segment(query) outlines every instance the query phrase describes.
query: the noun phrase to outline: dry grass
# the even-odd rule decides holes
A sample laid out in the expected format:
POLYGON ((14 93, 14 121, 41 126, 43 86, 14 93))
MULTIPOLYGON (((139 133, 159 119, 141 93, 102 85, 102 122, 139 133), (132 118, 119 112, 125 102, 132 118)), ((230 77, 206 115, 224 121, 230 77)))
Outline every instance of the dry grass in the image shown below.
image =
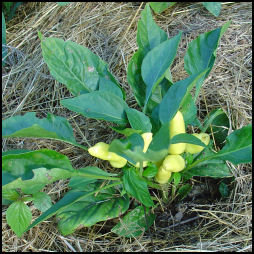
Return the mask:
MULTIPOLYGON (((108 63, 111 71, 116 76, 127 93, 127 103, 132 107, 138 107, 127 83, 126 72, 128 62, 137 48, 136 40, 137 22, 144 7, 141 3, 99 2, 75 3, 62 7, 52 2, 30 2, 20 7, 14 19, 7 24, 7 43, 11 46, 10 67, 3 68, 2 77, 2 119, 32 110, 42 117, 48 112, 68 118, 73 126, 75 135, 79 143, 86 145, 92 145, 99 141, 109 142, 119 136, 109 128, 111 124, 91 119, 86 119, 60 106, 60 99, 72 96, 65 87, 52 78, 42 58, 40 44, 37 34, 38 29, 47 37, 51 36, 74 41, 87 47, 108 63)), ((3 244, 2 251, 6 252, 17 251, 102 251, 180 251, 252 251, 252 222, 252 187, 251 176, 252 164, 237 166, 230 165, 235 178, 230 197, 226 199, 210 199, 206 197, 197 197, 181 204, 184 218, 180 221, 176 221, 177 206, 170 206, 156 209, 156 222, 149 235, 148 232, 136 239, 127 239, 117 236, 110 232, 111 227, 116 224, 116 220, 98 223, 94 227, 80 229, 70 236, 62 237, 57 230, 55 219, 51 218, 30 230, 20 239, 15 236, 6 223, 5 212, 7 207, 3 208, 2 240, 3 244)), ((183 59, 188 43, 200 33, 214 29, 232 19, 230 27, 222 38, 214 67, 202 88, 202 92, 198 101, 199 113, 201 118, 214 108, 221 107, 229 114, 232 129, 239 128, 251 122, 252 118, 252 48, 252 3, 238 3, 224 3, 220 16, 216 18, 198 4, 180 3, 158 15, 153 15, 156 21, 171 37, 177 34, 180 29, 184 32, 172 72, 175 81, 185 78, 187 75, 183 67, 183 59)), ((106 169, 109 165, 93 158, 79 149, 56 141, 24 139, 3 139, 3 151, 10 149, 29 149, 50 148, 69 156, 73 165, 77 168, 93 164, 106 169)), ((60 181, 47 187, 48 192, 55 202, 67 188, 66 182, 60 181)), ((33 208, 33 220, 40 214, 33 208)), ((209 180, 201 181, 206 184, 210 184, 209 180)))

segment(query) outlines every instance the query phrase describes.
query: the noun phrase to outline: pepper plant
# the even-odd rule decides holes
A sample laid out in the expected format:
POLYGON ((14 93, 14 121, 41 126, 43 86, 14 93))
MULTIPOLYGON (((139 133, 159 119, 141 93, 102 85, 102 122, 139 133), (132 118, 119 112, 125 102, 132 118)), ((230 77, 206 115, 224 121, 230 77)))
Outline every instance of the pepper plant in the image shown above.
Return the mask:
POLYGON ((138 49, 128 62, 127 79, 140 110, 132 108, 127 105, 125 93, 105 62, 87 48, 70 41, 66 41, 56 38, 45 38, 39 33, 43 57, 53 77, 68 88, 74 97, 61 100, 61 105, 85 117, 111 122, 111 128, 125 137, 119 139, 115 139, 109 144, 100 142, 91 147, 84 146, 76 141, 71 124, 65 118, 48 113, 47 117, 40 119, 32 112, 4 119, 2 123, 2 138, 46 138, 68 143, 81 149, 89 156, 94 156, 109 161, 114 170, 110 167, 106 171, 92 165, 74 170, 68 157, 58 152, 48 149, 32 150, 12 150, 3 152, 2 161, 2 199, 4 204, 9 206, 6 212, 7 222, 18 237, 33 227, 55 215, 58 220, 58 229, 64 235, 72 234, 77 228, 89 227, 99 222, 124 215, 119 223, 112 228, 112 232, 125 237, 136 237, 149 228, 155 221, 154 209, 159 204, 158 195, 166 202, 183 199, 191 188, 190 179, 194 176, 220 178, 231 178, 232 174, 226 161, 236 164, 252 162, 252 145, 251 141, 252 125, 247 125, 228 134, 229 119, 222 109, 215 109, 201 122, 197 117, 196 101, 203 83, 213 67, 220 38, 227 29, 230 23, 200 35, 189 44, 184 59, 184 67, 189 76, 183 80, 173 81, 170 69, 176 55, 181 36, 181 32, 171 38, 154 22, 148 3, 141 14, 137 30, 137 41, 138 49), (46 185, 62 179, 69 179, 69 191, 58 201, 52 205, 50 196, 42 191, 46 185), (29 207, 31 203, 43 213, 32 222, 32 215, 29 207), (186 133, 186 126, 193 126, 198 130, 196 134, 186 133), (175 153, 175 147, 179 145, 183 147, 175 153), (214 141, 221 150, 214 150, 214 141), (190 93, 195 87, 195 94, 190 93))

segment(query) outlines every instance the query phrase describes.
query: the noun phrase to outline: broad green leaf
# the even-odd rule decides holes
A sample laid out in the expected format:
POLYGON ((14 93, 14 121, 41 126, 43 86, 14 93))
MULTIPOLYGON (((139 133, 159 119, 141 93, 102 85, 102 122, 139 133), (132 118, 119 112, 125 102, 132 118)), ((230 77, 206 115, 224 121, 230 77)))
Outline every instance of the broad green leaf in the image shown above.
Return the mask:
POLYGON ((18 149, 14 150, 10 150, 3 152, 2 153, 2 157, 8 155, 16 154, 20 154, 28 152, 31 152, 31 150, 21 149, 18 149))
POLYGON ((112 129, 117 132, 126 136, 126 137, 130 136, 135 133, 140 134, 142 134, 142 131, 140 130, 136 130, 131 128, 119 127, 109 127, 112 129))
POLYGON ((179 42, 180 42, 181 34, 180 32, 179 34, 172 38, 163 42, 148 52, 144 59, 142 63, 141 70, 142 77, 146 85, 146 91, 145 108, 152 93, 161 80, 164 78, 166 72, 173 62, 174 58, 175 58, 179 42))
POLYGON ((192 168, 188 169, 182 173, 183 177, 189 179, 193 177, 193 176, 210 177, 217 178, 232 177, 232 174, 226 163, 222 160, 209 160, 211 161, 207 161, 207 163, 198 164, 198 165, 192 168))
MULTIPOLYGON (((88 188, 90 188, 90 186, 93 186, 93 182, 94 184, 97 180, 98 179, 94 179, 85 177, 78 176, 74 176, 73 178, 72 176, 69 182, 68 186, 72 189, 83 191, 87 191, 87 187, 88 188)), ((89 190, 91 189, 88 189, 89 190)))
POLYGON ((116 80, 109 71, 106 63, 93 53, 87 48, 76 43, 71 41, 63 41, 62 39, 54 38, 45 38, 43 37, 41 41, 42 53, 43 57, 49 68, 51 75, 58 81, 66 85, 69 90, 76 96, 83 93, 86 93, 98 90, 99 81, 100 77, 108 79, 113 82, 117 86, 119 86, 116 80))
POLYGON ((153 19, 149 4, 146 4, 145 9, 143 10, 141 14, 141 18, 138 23, 137 32, 137 43, 139 47, 139 49, 143 51, 143 55, 145 56, 149 51, 163 42, 167 40, 167 36, 166 32, 159 27, 155 22, 153 19))
POLYGON ((102 91, 95 91, 90 93, 89 93, 78 96, 74 98, 69 99, 61 100, 61 104, 65 107, 86 117, 91 118, 113 122, 119 124, 126 124, 127 120, 125 112, 125 108, 128 108, 124 100, 114 94, 110 92, 102 91))
POLYGON ((151 132, 152 126, 150 122, 150 120, 148 116, 147 116, 143 113, 135 109, 130 108, 126 108, 125 111, 127 115, 127 117, 132 128, 136 130, 141 130, 143 134, 144 133, 147 132, 151 132))
POLYGON ((18 178, 2 187, 3 191, 6 191, 19 188, 23 193, 28 194, 33 194, 41 190, 46 185, 54 182, 61 179, 66 179, 77 175, 77 171, 58 168, 47 169, 45 168, 38 168, 33 170, 34 177, 32 179, 26 180, 22 180, 21 177, 18 178))
POLYGON ((4 138, 11 137, 15 137, 38 138, 44 138, 60 140, 82 148, 87 150, 87 148, 77 143, 76 142, 71 125, 69 123, 65 118, 48 113, 47 118, 40 119, 36 117, 35 112, 29 112, 22 116, 17 115, 6 119, 2 121, 2 135, 4 138))
POLYGON ((148 165, 143 172, 143 176, 150 178, 155 176, 157 174, 158 170, 158 168, 155 164, 149 163, 148 165))
POLYGON ((205 8, 211 13, 215 16, 218 17, 220 13, 221 9, 221 2, 202 2, 205 8))
POLYGON ((191 75, 203 71, 208 68, 208 70, 205 77, 201 77, 199 81, 197 82, 195 96, 194 101, 196 101, 198 95, 202 84, 204 80, 208 75, 214 65, 216 52, 220 39, 229 26, 230 25, 230 21, 223 26, 212 31, 207 32, 200 35, 194 40, 190 42, 186 53, 184 57, 184 67, 188 74, 191 75))
POLYGON ((199 79, 204 76, 207 70, 203 70, 202 72, 194 74, 183 80, 181 80, 172 85, 164 96, 159 108, 159 118, 162 124, 170 121, 174 116, 177 112, 182 103, 184 102, 191 90, 199 79))
POLYGON ((127 192, 128 193, 134 197, 144 205, 147 207, 150 207, 154 205, 154 204, 149 193, 146 181, 141 177, 138 175, 135 168, 129 168, 124 170, 123 180, 123 184, 125 189, 127 192))
POLYGON ((205 147, 207 146, 198 138, 190 134, 185 133, 181 133, 181 134, 176 135, 170 140, 170 144, 185 143, 193 144, 205 147))
POLYGON ((8 49, 7 51, 6 42, 6 29, 5 18, 3 12, 2 13, 2 66, 6 65, 5 64, 5 59, 7 55, 8 49))
POLYGON ((24 153, 16 154, 12 154, 6 155, 2 157, 2 171, 5 173, 9 173, 16 177, 20 177, 24 180, 30 179, 34 176, 32 170, 38 168, 43 167, 49 169, 58 167, 64 169, 73 170, 72 166, 67 156, 61 154, 52 150, 46 149, 42 149, 35 151, 31 151, 24 153))
POLYGON ((102 77, 100 77, 99 82, 99 91, 111 92, 112 93, 118 96, 122 99, 123 99, 123 94, 121 89, 117 86, 110 80, 106 78, 102 77))
POLYGON ((154 11, 154 12, 158 14, 162 12, 168 8, 173 6, 178 2, 151 2, 149 3, 151 7, 154 11))
POLYGON ((123 197, 106 193, 99 193, 98 195, 94 196, 91 195, 83 198, 70 206, 66 208, 57 214, 57 218, 61 220, 58 223, 58 228, 63 235, 67 235, 73 233, 77 228, 84 227, 89 227, 95 224, 100 221, 103 221, 117 217, 126 211, 129 207, 129 199, 127 195, 124 195, 123 197))
POLYGON ((13 189, 14 190, 2 191, 2 200, 3 200, 8 202, 9 201, 15 201, 19 199, 20 197, 20 195, 18 191, 13 189))
MULTIPOLYGON (((69 207, 71 207, 77 202, 87 197, 99 192, 102 189, 100 188, 97 189, 89 192, 79 191, 71 191, 67 193, 64 197, 51 207, 35 220, 26 230, 26 231, 30 229, 38 224, 43 221, 51 217, 57 213, 59 214, 63 211, 69 207)), ((112 188, 114 186, 121 184, 121 182, 117 182, 117 183, 106 185, 108 186, 103 187, 104 191, 106 189, 112 188)))
POLYGON ((49 209, 52 205, 51 199, 50 196, 43 192, 38 192, 33 194, 33 202, 35 207, 42 212, 44 212, 49 209))
POLYGON ((229 123, 229 119, 226 113, 221 109, 215 109, 208 114, 204 120, 204 123, 202 128, 200 128, 202 133, 203 132, 211 133, 211 132, 212 130, 215 139, 216 143, 217 146, 221 147, 225 141, 227 136, 228 136, 229 123))
POLYGON ((194 122, 197 117, 197 106, 196 106, 191 94, 192 93, 187 93, 185 99, 182 103, 180 110, 183 115, 186 127, 188 124, 193 125, 194 122))
POLYGON ((214 158, 218 158, 223 160, 227 160, 235 164, 246 163, 248 163, 252 161, 252 125, 250 124, 232 132, 226 139, 226 143, 222 149, 214 156, 214 158))
POLYGON ((150 144, 146 153, 148 158, 149 158, 148 161, 152 161, 154 162, 158 161, 162 159, 168 154, 168 150, 170 142, 169 131, 169 121, 161 126, 159 130, 154 136, 151 143, 150 144))
POLYGON ((29 225, 31 222, 32 218, 32 214, 28 206, 21 201, 16 201, 9 206, 6 212, 6 216, 7 222, 8 224, 18 237, 21 237, 25 230, 29 225))
POLYGON ((127 214, 123 218, 118 224, 111 229, 111 233, 112 232, 120 236, 129 237, 137 237, 139 236, 152 225, 155 219, 155 215, 151 213, 150 215, 146 214, 147 216, 147 224, 143 206, 138 206, 127 214))

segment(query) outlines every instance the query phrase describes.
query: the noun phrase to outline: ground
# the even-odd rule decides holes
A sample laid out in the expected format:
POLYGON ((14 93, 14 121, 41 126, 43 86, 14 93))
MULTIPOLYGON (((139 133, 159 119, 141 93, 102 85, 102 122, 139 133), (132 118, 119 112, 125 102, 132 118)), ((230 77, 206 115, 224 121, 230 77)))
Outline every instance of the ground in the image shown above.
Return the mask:
MULTIPOLYGON (((71 40, 87 47, 108 63, 110 69, 127 93, 127 102, 130 107, 138 108, 127 82, 126 71, 129 60, 137 48, 136 40, 137 24, 145 4, 137 2, 103 2, 73 3, 62 7, 53 2, 30 2, 20 6, 14 18, 7 23, 7 43, 10 47, 9 63, 2 71, 2 119, 30 111, 37 112, 38 116, 45 117, 47 112, 66 117, 71 123, 79 143, 89 146, 101 141, 108 143, 120 136, 113 131, 108 123, 82 117, 60 106, 60 100, 71 96, 65 86, 54 80, 42 58, 40 43, 37 33, 38 29, 46 37, 55 37, 71 40)), ((30 230, 21 239, 17 238, 6 223, 6 206, 2 210, 2 252, 21 251, 126 251, 252 251, 252 229, 251 225, 252 203, 251 183, 252 165, 248 164, 236 166, 230 164, 236 182, 230 186, 231 191, 229 198, 221 199, 214 191, 218 182, 211 179, 195 179, 193 183, 195 187, 191 195, 181 203, 158 207, 155 211, 156 220, 150 231, 136 239, 126 239, 109 232, 117 220, 98 223, 94 227, 78 229, 74 234, 64 237, 57 231, 55 218, 51 218, 30 230)), ((152 14, 159 26, 167 32, 170 38, 182 30, 183 34, 176 59, 172 67, 173 80, 177 81, 188 76, 183 67, 183 59, 188 43, 201 33, 212 30, 231 20, 231 25, 222 37, 214 67, 204 84, 198 102, 200 120, 213 109, 220 107, 228 113, 232 130, 252 122, 252 2, 224 2, 219 17, 214 17, 199 3, 179 3, 160 14, 152 14)), ((67 155, 76 169, 92 164, 108 170, 109 164, 91 157, 80 149, 56 141, 24 139, 3 139, 3 151, 10 149, 32 149, 49 148, 67 155)), ((55 202, 59 199, 66 190, 68 181, 60 181, 47 187, 47 191, 55 202)), ((40 214, 33 208, 33 220, 40 214)))

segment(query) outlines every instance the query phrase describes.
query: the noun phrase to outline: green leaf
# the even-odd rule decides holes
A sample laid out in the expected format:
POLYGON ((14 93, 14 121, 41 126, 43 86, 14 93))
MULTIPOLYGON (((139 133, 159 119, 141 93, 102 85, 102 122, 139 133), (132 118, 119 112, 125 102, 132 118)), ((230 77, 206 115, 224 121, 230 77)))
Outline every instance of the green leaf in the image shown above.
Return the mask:
POLYGON ((163 98, 159 108, 159 118, 162 124, 170 121, 174 116, 177 112, 182 103, 184 102, 191 90, 199 79, 204 76, 207 70, 203 70, 202 72, 194 74, 183 80, 181 80, 172 85, 167 92, 163 98))
POLYGON ((208 114, 204 120, 204 123, 202 128, 200 128, 202 133, 203 132, 211 133, 211 128, 217 145, 220 147, 222 147, 223 143, 225 142, 226 138, 228 135, 228 130, 230 125, 228 116, 227 115, 222 109, 215 109, 208 114))
POLYGON ((143 176, 146 177, 150 178, 155 176, 157 174, 158 170, 158 168, 155 164, 149 163, 145 170, 143 172, 143 176))
POLYGON ((166 72, 173 62, 174 58, 175 58, 179 42, 180 42, 181 34, 180 32, 179 34, 172 38, 163 42, 148 52, 144 59, 142 63, 141 70, 142 77, 146 85, 146 93, 145 108, 152 93, 161 80, 164 78, 166 72))
POLYGON ((136 168, 129 168, 124 170, 123 180, 123 184, 125 189, 127 192, 128 193, 134 197, 144 205, 148 207, 150 207, 154 205, 154 204, 149 193, 146 181, 141 177, 138 175, 135 169, 136 168))
POLYGON ((214 156, 214 158, 218 158, 223 160, 227 160, 235 164, 246 163, 248 163, 252 161, 252 124, 245 126, 240 129, 234 131, 227 137, 225 146, 214 156))
POLYGON ((180 200, 184 199, 188 194, 191 190, 192 188, 192 186, 190 184, 186 184, 182 186, 178 189, 177 196, 177 198, 180 200))
POLYGON ((155 219, 155 215, 151 213, 151 214, 147 215, 147 223, 146 224, 146 220, 143 206, 138 206, 127 214, 123 218, 118 224, 111 229, 111 233, 112 232, 120 236, 129 237, 138 237, 152 225, 155 219))
POLYGON ((126 159, 134 165, 138 162, 145 161, 147 160, 147 156, 143 153, 144 141, 141 135, 135 133, 125 139, 120 140, 116 139, 114 139, 110 145, 109 150, 111 152, 113 152, 117 154, 126 159))
POLYGON ((42 149, 35 151, 30 151, 25 153, 13 154, 6 155, 2 157, 2 171, 6 173, 10 173, 12 175, 16 177, 20 177, 24 180, 30 179, 34 176, 32 170, 38 168, 43 167, 49 169, 58 167, 69 170, 73 170, 72 166, 67 156, 65 156, 60 153, 47 149, 42 149))
POLYGON ((58 168, 47 169, 45 168, 38 168, 33 170, 34 177, 32 179, 26 180, 22 180, 21 177, 18 178, 2 187, 3 191, 8 191, 8 190, 20 188, 21 191, 26 194, 33 194, 41 190, 46 185, 54 182, 61 179, 66 179, 77 175, 77 171, 72 170, 74 171, 58 168))
POLYGON ((7 202, 10 201, 14 201, 18 200, 21 196, 20 195, 18 191, 17 193, 17 191, 13 189, 14 190, 6 190, 2 191, 2 200, 7 201, 7 202))
POLYGON ((184 143, 194 144, 197 145, 205 147, 207 146, 198 138, 190 134, 184 133, 180 133, 182 134, 175 135, 170 141, 171 144, 184 143))
POLYGON ((66 85, 69 90, 76 96, 82 93, 87 93, 93 91, 98 90, 98 87, 100 78, 105 78, 111 80, 116 86, 120 86, 119 85, 108 69, 107 63, 101 60, 98 56, 94 54, 87 48, 71 41, 63 41, 62 39, 54 38, 45 38, 41 41, 42 53, 43 57, 49 68, 51 75, 58 81, 66 85))
POLYGON ((10 155, 15 154, 20 154, 28 152, 31 152, 31 150, 21 149, 18 149, 14 150, 7 150, 9 151, 2 152, 2 156, 10 155))
POLYGON ((61 104, 65 107, 86 117, 91 118, 113 122, 119 124, 126 124, 127 122, 125 110, 128 106, 126 105, 125 101, 120 98, 114 94, 110 92, 102 91, 96 91, 90 93, 84 94, 74 98, 69 99, 61 100, 61 104))
POLYGON ((202 2, 205 8, 211 13, 215 16, 218 17, 220 13, 221 9, 221 2, 202 2))
POLYGON ((184 57, 184 67, 188 74, 191 75, 203 71, 208 68, 208 70, 205 77, 201 77, 199 81, 197 82, 195 96, 194 101, 196 101, 198 95, 202 84, 205 78, 207 77, 213 66, 215 61, 215 56, 219 41, 222 36, 230 24, 230 21, 223 26, 212 31, 207 32, 200 35, 194 40, 190 42, 186 53, 184 57))
POLYGON ((70 4, 72 2, 58 2, 56 3, 60 6, 64 6, 70 4))
POLYGON ((6 212, 6 216, 7 222, 8 224, 18 237, 21 237, 25 230, 29 225, 30 224, 32 219, 32 215, 30 210, 27 205, 20 201, 16 201, 9 206, 6 212))
POLYGON ((56 215, 59 220, 58 227, 62 235, 67 235, 73 233, 77 228, 84 227, 89 227, 95 224, 100 221, 103 221, 117 217, 126 211, 129 207, 129 199, 127 195, 121 197, 117 195, 113 195, 110 193, 100 193, 95 196, 90 195, 83 198, 77 202, 67 207, 56 215))
POLYGON ((126 136, 126 137, 130 136, 135 133, 140 134, 142 134, 142 131, 140 130, 136 130, 131 128, 119 127, 109 127, 112 129, 117 132, 126 136))
POLYGON ((6 65, 5 64, 5 59, 7 55, 8 49, 7 51, 6 42, 6 29, 5 18, 3 12, 2 13, 2 66, 6 65))
POLYGON ((77 175, 80 177, 84 177, 88 179, 108 179, 113 176, 117 176, 117 174, 111 173, 109 173, 97 167, 88 166, 88 167, 78 169, 77 171, 77 175))
POLYGON ((154 11, 154 12, 158 14, 162 12, 168 8, 173 6, 177 3, 175 2, 151 2, 149 3, 151 7, 154 11))
POLYGON ((141 13, 141 18, 138 23, 137 32, 137 43, 139 47, 139 49, 143 51, 144 56, 151 50, 163 42, 167 40, 167 36, 166 32, 159 27, 155 22, 152 17, 152 14, 148 3, 145 7, 144 9, 141 13))
POLYGON ((100 77, 99 82, 99 91, 111 92, 112 93, 116 95, 122 99, 123 99, 123 94, 121 89, 117 86, 110 80, 106 78, 102 77, 100 77))
POLYGON ((185 123, 186 126, 190 124, 190 125, 194 125, 193 124, 197 118, 197 106, 196 106, 191 94, 192 93, 187 93, 185 99, 181 104, 180 110, 183 115, 185 123))
POLYGON ((130 108, 126 108, 125 111, 127 115, 127 117, 132 128, 136 130, 141 130, 143 134, 144 133, 147 132, 151 132, 152 126, 150 122, 150 120, 148 116, 147 116, 143 113, 135 109, 130 108))
POLYGON ((36 117, 34 112, 29 112, 22 116, 14 116, 6 119, 2 121, 2 136, 6 138, 9 137, 15 137, 38 138, 44 138, 60 140, 82 148, 87 150, 87 148, 78 144, 75 139, 73 134, 73 130, 67 119, 48 113, 47 118, 40 119, 36 117))
POLYGON ((43 192, 38 192, 33 194, 33 202, 35 207, 42 212, 44 212, 52 206, 52 204, 50 196, 43 192))
POLYGON ((181 174, 178 172, 174 172, 173 174, 174 186, 176 186, 180 183, 181 179, 181 174))
POLYGON ((221 196, 225 198, 229 196, 229 190, 227 184, 223 182, 221 182, 219 186, 219 191, 221 195, 221 196))

